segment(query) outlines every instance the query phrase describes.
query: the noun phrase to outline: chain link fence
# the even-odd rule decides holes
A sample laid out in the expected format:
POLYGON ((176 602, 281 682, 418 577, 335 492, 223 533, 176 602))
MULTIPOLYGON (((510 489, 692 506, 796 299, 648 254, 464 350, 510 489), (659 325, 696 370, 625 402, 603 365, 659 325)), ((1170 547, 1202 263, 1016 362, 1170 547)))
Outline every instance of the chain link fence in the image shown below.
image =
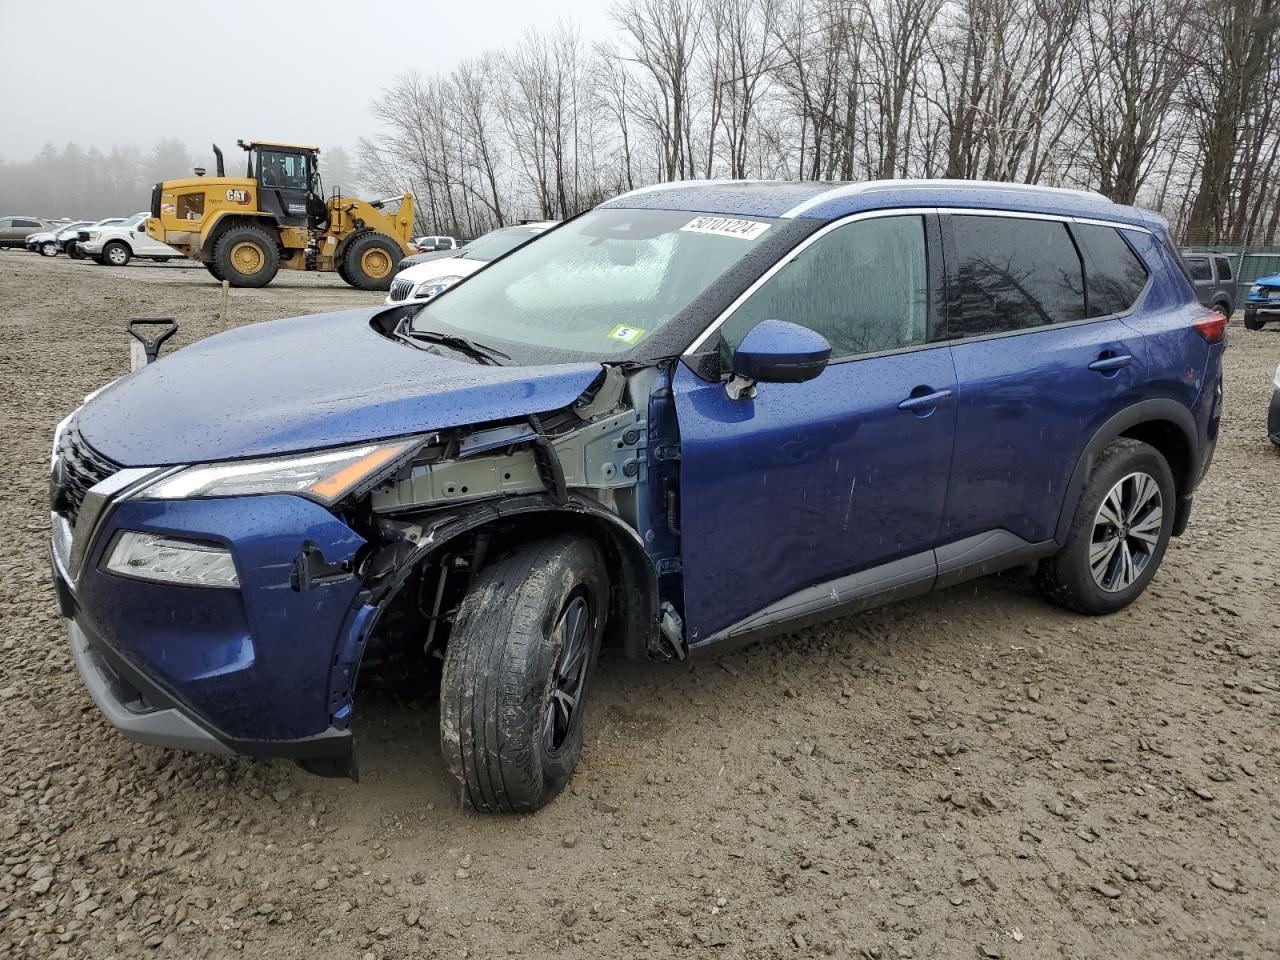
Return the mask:
POLYGON ((1190 253, 1207 253, 1227 256, 1230 260, 1235 281, 1237 285, 1237 303, 1242 303, 1250 286, 1260 277, 1280 273, 1280 245, 1270 244, 1226 244, 1207 242, 1205 238, 1197 238, 1193 236, 1184 236, 1180 249, 1190 253))

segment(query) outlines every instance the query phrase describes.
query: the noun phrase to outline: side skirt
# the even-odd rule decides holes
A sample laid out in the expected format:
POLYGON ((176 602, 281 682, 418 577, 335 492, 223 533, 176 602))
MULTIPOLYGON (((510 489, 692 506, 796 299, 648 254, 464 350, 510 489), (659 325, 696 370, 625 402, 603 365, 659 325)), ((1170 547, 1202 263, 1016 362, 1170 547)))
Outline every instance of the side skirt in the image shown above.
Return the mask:
POLYGON ((797 591, 690 647, 690 653, 702 653, 713 647, 716 654, 727 648, 792 631, 1031 562, 1055 553, 1061 546, 1053 540, 1032 544, 1001 528, 915 554, 797 591))

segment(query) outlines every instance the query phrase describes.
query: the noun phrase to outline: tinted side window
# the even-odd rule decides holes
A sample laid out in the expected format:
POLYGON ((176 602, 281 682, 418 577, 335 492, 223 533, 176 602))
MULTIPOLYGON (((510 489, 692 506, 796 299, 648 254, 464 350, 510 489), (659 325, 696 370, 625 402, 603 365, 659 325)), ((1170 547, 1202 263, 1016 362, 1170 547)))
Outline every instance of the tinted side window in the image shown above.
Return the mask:
POLYGON ((1229 259, 1225 257, 1214 257, 1218 270, 1218 278, 1221 280, 1231 280, 1233 275, 1229 259))
POLYGON ((832 344, 832 360, 922 344, 928 340, 928 291, 924 218, 913 216, 892 216, 854 222, 836 229, 813 242, 775 274, 736 309, 721 328, 722 343, 731 351, 753 327, 765 319, 779 319, 799 324, 820 333, 832 344))
POLYGON ((1144 264, 1116 229, 1103 226, 1077 224, 1073 228, 1084 255, 1086 269, 1088 317, 1098 317, 1123 312, 1132 307, 1146 284, 1148 272, 1144 264))
POLYGON ((1212 280, 1212 272, 1207 258, 1195 257, 1188 257, 1186 261, 1193 280, 1199 281, 1212 280))
POLYGON ((1065 222, 1003 217, 955 216, 951 218, 954 247, 953 297, 959 298, 959 309, 950 317, 951 336, 969 336, 1012 331, 1079 320, 1085 317, 1084 283, 1081 262, 1065 222))

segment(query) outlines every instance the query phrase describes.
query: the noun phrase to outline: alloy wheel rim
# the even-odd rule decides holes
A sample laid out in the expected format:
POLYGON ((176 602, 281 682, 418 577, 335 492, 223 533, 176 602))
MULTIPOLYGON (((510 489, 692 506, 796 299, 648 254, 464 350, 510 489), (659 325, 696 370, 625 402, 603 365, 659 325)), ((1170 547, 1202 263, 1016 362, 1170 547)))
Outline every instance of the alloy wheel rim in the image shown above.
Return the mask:
POLYGON ((1125 476, 1114 485, 1100 504, 1094 522, 1089 554, 1090 569, 1095 583, 1106 592, 1119 592, 1128 588, 1140 577, 1151 561, 1158 545, 1163 521, 1163 504, 1159 485, 1153 477, 1143 472, 1135 472, 1125 476))
POLYGON ((243 241, 234 245, 231 251, 231 260, 237 271, 243 274, 254 274, 262 268, 265 258, 262 250, 253 242, 243 241))
POLYGON ((366 275, 375 279, 381 279, 389 273, 391 268, 391 260, 384 250, 372 249, 365 252, 362 257, 361 266, 366 275))
POLYGON ((112 262, 118 264, 124 262, 124 253, 119 247, 113 247, 109 252, 109 257, 112 262))
POLYGON ((542 728, 543 746, 550 753, 561 748, 568 736, 581 703, 584 690, 589 649, 590 621, 590 608, 584 592, 579 591, 572 595, 564 608, 553 632, 552 639, 560 638, 559 651, 552 671, 550 695, 545 709, 542 728))

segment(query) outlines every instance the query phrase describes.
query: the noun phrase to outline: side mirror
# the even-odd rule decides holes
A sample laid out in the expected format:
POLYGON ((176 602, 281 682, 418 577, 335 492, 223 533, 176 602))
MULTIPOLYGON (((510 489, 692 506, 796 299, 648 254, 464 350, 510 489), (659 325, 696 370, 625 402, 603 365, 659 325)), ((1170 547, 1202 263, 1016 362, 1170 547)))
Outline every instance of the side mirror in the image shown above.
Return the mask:
POLYGON ((731 378, 728 385, 728 392, 733 399, 754 396, 754 386, 757 382, 798 383, 814 379, 825 369, 831 355, 831 345, 822 335, 797 324, 775 319, 763 321, 750 330, 733 353, 731 378))

